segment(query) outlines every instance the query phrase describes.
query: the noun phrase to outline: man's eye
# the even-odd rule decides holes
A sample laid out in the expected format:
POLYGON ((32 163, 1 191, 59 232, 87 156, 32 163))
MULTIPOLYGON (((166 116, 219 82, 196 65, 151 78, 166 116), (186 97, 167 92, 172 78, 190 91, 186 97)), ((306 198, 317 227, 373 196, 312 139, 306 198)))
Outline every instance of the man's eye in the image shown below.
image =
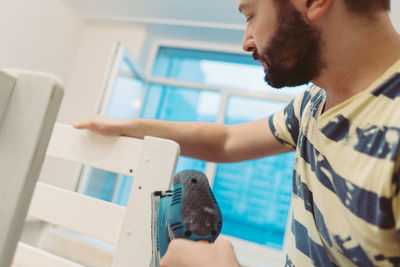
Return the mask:
POLYGON ((246 22, 248 22, 254 17, 252 16, 247 16, 246 18, 246 22))

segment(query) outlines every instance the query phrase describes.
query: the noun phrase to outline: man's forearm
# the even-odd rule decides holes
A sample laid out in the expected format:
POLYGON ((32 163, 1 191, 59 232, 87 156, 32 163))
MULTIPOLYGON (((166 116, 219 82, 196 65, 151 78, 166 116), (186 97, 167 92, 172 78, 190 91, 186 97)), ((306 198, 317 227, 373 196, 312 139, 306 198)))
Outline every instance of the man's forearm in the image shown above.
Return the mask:
POLYGON ((273 135, 268 126, 267 119, 236 125, 225 125, 213 123, 197 122, 185 122, 167 121, 148 119, 129 119, 131 120, 111 118, 100 115, 95 115, 73 126, 79 129, 88 129, 97 133, 111 136, 120 135, 141 138, 145 136, 152 136, 174 140, 180 145, 182 155, 207 161, 220 162, 234 162, 252 159, 289 151, 290 149, 281 144, 273 135))
POLYGON ((137 138, 142 138, 145 136, 152 136, 169 139, 177 142, 180 146, 182 155, 208 161, 214 161, 216 162, 223 161, 225 157, 225 153, 224 148, 227 136, 228 126, 214 123, 165 121, 148 119, 136 119, 134 120, 128 120, 121 124, 121 135, 134 137, 137 138))

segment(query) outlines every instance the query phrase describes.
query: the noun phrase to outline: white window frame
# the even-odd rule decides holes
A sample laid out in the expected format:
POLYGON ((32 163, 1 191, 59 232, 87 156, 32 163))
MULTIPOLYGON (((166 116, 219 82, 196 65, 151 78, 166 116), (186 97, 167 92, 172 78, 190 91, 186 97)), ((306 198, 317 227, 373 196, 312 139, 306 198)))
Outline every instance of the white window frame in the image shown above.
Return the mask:
MULTIPOLYGON (((140 68, 132 57, 130 53, 128 48, 123 45, 120 41, 116 41, 113 48, 113 55, 109 63, 109 68, 107 72, 107 77, 105 77, 105 82, 104 89, 100 94, 97 100, 96 109, 98 114, 105 115, 107 107, 107 103, 109 103, 113 88, 116 80, 119 75, 127 76, 132 78, 136 78, 143 81, 145 89, 147 85, 140 68), (119 69, 124 58, 128 58, 132 68, 132 73, 120 73, 119 69)), ((76 191, 83 194, 85 190, 86 186, 88 182, 90 168, 86 166, 82 166, 80 173, 76 191)), ((116 200, 120 191, 122 184, 123 175, 118 174, 116 184, 114 188, 112 197, 110 202, 116 202, 116 200)), ((143 93, 141 101, 143 102, 144 97, 145 93, 143 93)))

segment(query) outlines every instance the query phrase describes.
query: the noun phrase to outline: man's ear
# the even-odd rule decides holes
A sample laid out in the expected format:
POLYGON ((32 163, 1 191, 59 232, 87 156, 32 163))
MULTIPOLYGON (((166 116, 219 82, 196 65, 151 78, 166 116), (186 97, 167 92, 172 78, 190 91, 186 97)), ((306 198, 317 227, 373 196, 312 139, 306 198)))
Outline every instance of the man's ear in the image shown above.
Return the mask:
POLYGON ((316 21, 319 18, 328 10, 332 3, 332 0, 307 0, 306 3, 306 16, 309 21, 312 22, 316 21))

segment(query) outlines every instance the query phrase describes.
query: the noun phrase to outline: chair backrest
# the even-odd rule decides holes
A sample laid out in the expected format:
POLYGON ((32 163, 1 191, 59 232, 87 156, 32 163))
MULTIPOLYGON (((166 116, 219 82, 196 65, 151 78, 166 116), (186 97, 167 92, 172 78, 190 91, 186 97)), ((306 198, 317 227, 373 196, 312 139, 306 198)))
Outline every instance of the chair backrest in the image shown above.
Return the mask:
POLYGON ((33 191, 40 171, 47 146, 63 95, 63 87, 55 77, 45 74, 12 70, 2 70, 0 74, 0 195, 2 199, 0 203, 0 267, 6 267, 10 266, 18 240, 20 236, 33 191))
MULTIPOLYGON (((107 137, 84 130, 78 130, 68 125, 56 124, 47 151, 47 156, 59 158, 121 174, 134 176, 130 197, 126 208, 115 204, 38 182, 29 211, 29 215, 59 226, 105 241, 117 245, 112 266, 117 267, 140 266, 149 266, 152 251, 151 238, 151 192, 159 190, 165 190, 169 188, 175 170, 179 149, 178 144, 172 141, 153 137, 146 137, 142 140, 126 137, 107 137)), ((74 263, 21 243, 18 248, 14 262, 16 266, 39 266, 43 267, 70 266, 81 266, 74 263)))
POLYGON ((4 72, 1 72, 0 75, 1 75, 0 82, 0 128, 4 117, 13 91, 15 86, 16 81, 16 77, 11 76, 4 72))

